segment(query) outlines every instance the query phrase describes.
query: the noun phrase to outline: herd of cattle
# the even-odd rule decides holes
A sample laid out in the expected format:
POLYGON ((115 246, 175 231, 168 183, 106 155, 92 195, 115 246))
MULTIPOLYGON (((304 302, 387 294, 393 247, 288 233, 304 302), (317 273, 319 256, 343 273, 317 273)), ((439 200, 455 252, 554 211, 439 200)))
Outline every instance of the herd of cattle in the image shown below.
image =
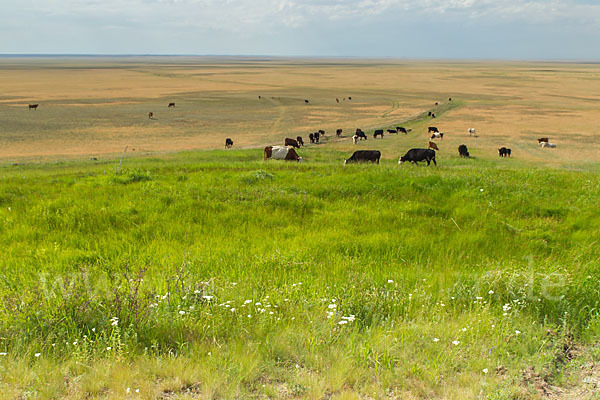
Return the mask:
MULTIPOLYGON (((427 132, 429 136, 428 144, 426 149, 418 148, 411 149, 399 159, 399 163, 408 162, 418 163, 424 160, 429 166, 431 161, 437 166, 435 155, 439 148, 433 140, 438 139, 443 139, 444 133, 434 126, 429 126, 427 132)), ((283 146, 267 146, 264 150, 264 159, 278 159, 302 162, 302 158, 294 151, 305 145, 302 136, 297 136, 296 139, 290 138, 285 138, 283 146)), ((356 162, 372 162, 379 163, 381 155, 380 151, 374 150, 360 150, 354 152, 351 157, 345 160, 344 164, 356 162)), ((310 143, 317 144, 326 134, 324 130, 319 130, 308 135, 310 143)), ((367 135, 358 127, 352 138, 354 145, 363 140, 367 140, 367 135)), ((556 148, 556 144, 550 142, 548 137, 537 138, 539 146, 543 148, 556 148)), ((387 129, 387 134, 397 134, 402 133, 406 135, 413 130, 398 125, 395 129, 387 129)), ((466 145, 462 144, 458 147, 459 157, 471 158, 466 145)), ((502 146, 498 151, 499 157, 511 157, 512 149, 502 146)), ((373 138, 384 138, 384 129, 374 129, 373 138)), ((230 138, 226 138, 225 148, 232 148, 235 142, 230 138)), ((468 128, 469 136, 477 137, 475 128, 468 128)), ((28 104, 29 110, 37 110, 39 104, 28 104)), ((342 137, 343 129, 336 129, 336 137, 342 137)), ((436 118, 434 111, 428 111, 427 117, 436 118)), ((175 108, 175 102, 169 102, 167 108, 175 108)), ((148 112, 148 119, 154 119, 154 112, 148 112)), ((305 98, 304 103, 309 104, 309 100, 305 98)), ((259 101, 263 96, 258 96, 259 101)), ((352 101, 352 96, 347 98, 352 101)), ((452 97, 447 100, 452 102, 452 97)), ((339 98, 335 99, 339 104, 339 98)), ((438 106, 439 102, 434 103, 438 106)))

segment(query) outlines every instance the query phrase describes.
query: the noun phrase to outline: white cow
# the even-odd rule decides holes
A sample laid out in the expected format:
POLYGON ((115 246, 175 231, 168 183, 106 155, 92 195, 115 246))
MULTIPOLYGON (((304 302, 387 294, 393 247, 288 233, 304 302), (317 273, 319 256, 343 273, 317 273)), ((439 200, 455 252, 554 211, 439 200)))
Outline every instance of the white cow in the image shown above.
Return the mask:
POLYGON ((468 131, 470 136, 476 136, 476 132, 475 128, 469 128, 468 131))
POLYGON ((556 144, 548 142, 542 142, 541 141, 540 146, 543 148, 547 147, 550 148, 556 148, 556 144))
POLYGON ((359 138, 358 135, 354 135, 352 138, 353 142, 353 144, 357 144, 359 138))

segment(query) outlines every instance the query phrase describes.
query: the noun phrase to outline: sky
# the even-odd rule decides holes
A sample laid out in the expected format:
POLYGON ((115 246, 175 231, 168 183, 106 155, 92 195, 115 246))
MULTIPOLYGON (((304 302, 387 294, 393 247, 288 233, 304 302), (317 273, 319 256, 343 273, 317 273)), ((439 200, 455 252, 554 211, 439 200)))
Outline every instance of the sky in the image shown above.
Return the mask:
POLYGON ((553 60, 600 60, 600 0, 126 0, 0 0, 0 54, 164 54, 358 57, 553 60))

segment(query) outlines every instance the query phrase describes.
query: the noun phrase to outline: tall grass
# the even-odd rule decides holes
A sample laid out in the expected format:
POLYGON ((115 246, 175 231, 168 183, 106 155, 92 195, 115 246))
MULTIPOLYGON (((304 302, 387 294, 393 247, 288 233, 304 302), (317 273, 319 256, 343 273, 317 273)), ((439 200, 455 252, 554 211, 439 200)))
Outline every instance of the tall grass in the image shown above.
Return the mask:
MULTIPOLYGON (((380 165, 340 165, 340 161, 299 164, 260 162, 260 151, 190 153, 153 160, 127 159, 121 174, 115 175, 111 164, 88 166, 81 164, 3 167, 0 185, 0 269, 4 284, 0 288, 0 324, 1 380, 19 396, 29 390, 48 398, 77 394, 122 396, 137 384, 146 398, 171 393, 222 398, 257 396, 320 398, 327 395, 350 396, 352 392, 375 397, 473 397, 480 393, 504 393, 507 398, 525 393, 518 383, 518 371, 528 365, 543 369, 556 364, 565 339, 588 345, 598 338, 600 245, 599 179, 597 173, 489 166, 482 162, 475 168, 464 168, 461 160, 450 160, 438 168, 401 166, 385 161, 380 165), (75 379, 75 393, 58 382, 65 379, 75 379), (495 374, 498 366, 507 370, 513 382, 495 374), (32 369, 50 385, 44 385, 27 374, 32 369)), ((560 379, 554 369, 547 379, 560 379)), ((330 150, 330 159, 342 157, 330 150)))

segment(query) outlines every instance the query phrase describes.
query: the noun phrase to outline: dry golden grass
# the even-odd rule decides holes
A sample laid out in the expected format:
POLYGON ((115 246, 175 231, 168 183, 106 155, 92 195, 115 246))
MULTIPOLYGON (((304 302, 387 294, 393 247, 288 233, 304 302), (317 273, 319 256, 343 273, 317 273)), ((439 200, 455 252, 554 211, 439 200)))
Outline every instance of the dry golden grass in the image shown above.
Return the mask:
MULTIPOLYGON (((446 102, 451 97, 461 101, 462 106, 440 116, 431 123, 447 133, 440 151, 455 153, 457 144, 466 143, 472 154, 482 157, 494 157, 498 146, 511 147, 520 158, 552 164, 585 161, 600 161, 600 140, 595 131, 600 122, 600 66, 592 64, 483 62, 413 62, 378 60, 227 59, 183 57, 179 58, 59 59, 0 59, 0 86, 4 88, 0 101, 0 160, 98 156, 116 154, 126 145, 143 153, 168 152, 192 149, 222 148, 226 137, 232 137, 236 147, 255 147, 281 142, 284 137, 306 136, 317 129, 324 129, 331 134, 342 127, 346 135, 359 127, 365 130, 399 124, 426 110, 434 110, 434 101, 446 102), (539 149, 535 138, 548 135, 557 149, 539 149), (466 131, 471 127, 477 128, 478 139, 469 138, 466 131), (40 103, 37 111, 27 110, 28 103, 40 103), (156 113, 154 121, 147 118, 148 111, 156 113), (176 108, 166 109, 170 101, 176 102, 176 108)), ((427 141, 424 126, 419 125, 407 142, 389 147, 395 150, 427 141)), ((339 148, 347 148, 347 139, 339 148)))

